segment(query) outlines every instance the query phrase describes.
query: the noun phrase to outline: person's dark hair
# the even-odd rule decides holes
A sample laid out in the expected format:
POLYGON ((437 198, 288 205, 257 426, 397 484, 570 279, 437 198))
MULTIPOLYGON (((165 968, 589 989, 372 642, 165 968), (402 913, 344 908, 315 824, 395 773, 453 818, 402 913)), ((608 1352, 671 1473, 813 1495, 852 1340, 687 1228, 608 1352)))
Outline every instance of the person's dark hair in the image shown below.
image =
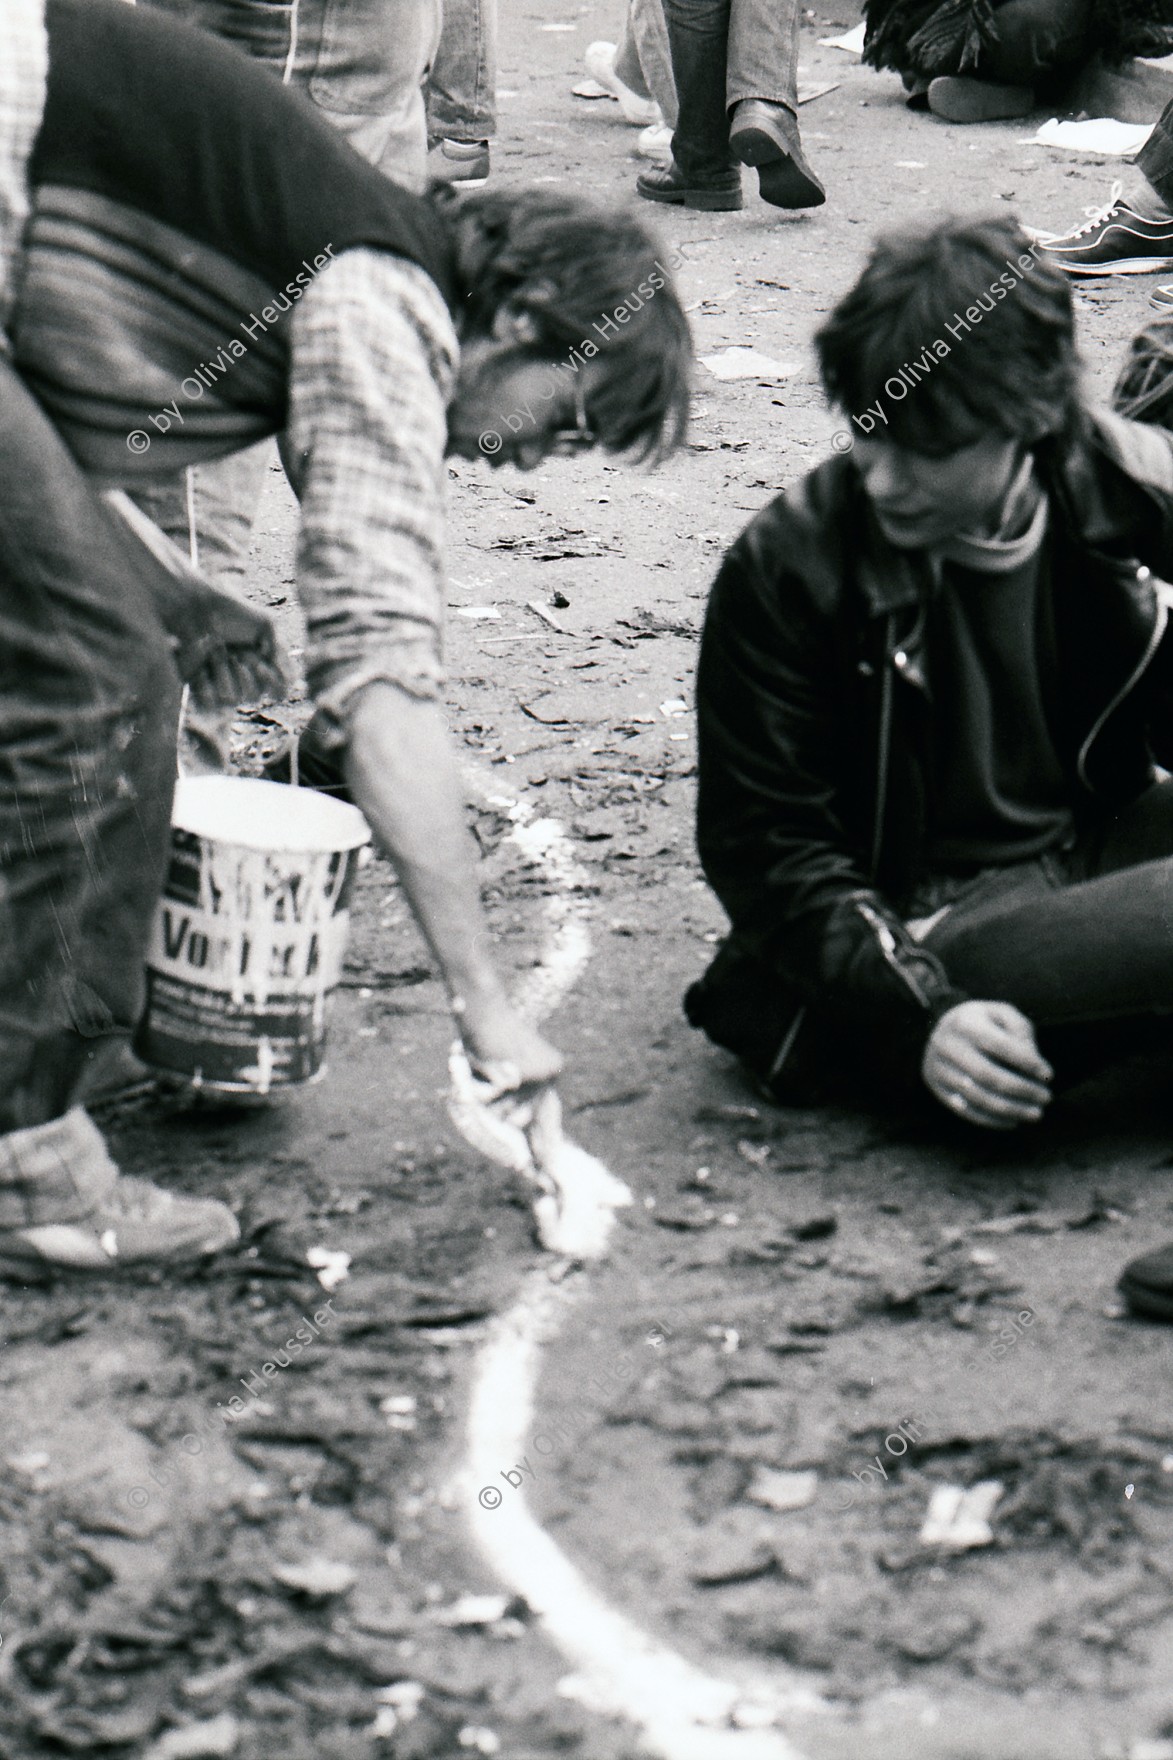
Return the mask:
POLYGON ((660 460, 682 444, 687 426, 692 352, 689 328, 664 259, 668 253, 638 217, 621 208, 607 211, 574 194, 517 188, 468 193, 448 213, 456 243, 458 277, 463 296, 457 320, 464 337, 490 335, 497 312, 507 303, 529 315, 539 334, 527 351, 565 369, 571 383, 586 361, 604 368, 587 402, 588 423, 607 449, 660 460), (591 357, 583 344, 591 343, 598 352, 591 357))
POLYGON ((1112 404, 1117 411, 1130 419, 1147 422, 1167 429, 1173 427, 1173 322, 1167 315, 1151 321, 1133 335, 1113 393, 1112 404))
POLYGON ((821 373, 828 395, 858 429, 923 454, 941 456, 995 431, 1033 446, 1077 419, 1079 379, 1070 288, 1064 273, 1038 256, 1022 227, 1008 215, 977 220, 952 219, 931 226, 890 232, 877 241, 862 274, 815 337, 821 373), (867 411, 881 405, 867 427, 867 411))

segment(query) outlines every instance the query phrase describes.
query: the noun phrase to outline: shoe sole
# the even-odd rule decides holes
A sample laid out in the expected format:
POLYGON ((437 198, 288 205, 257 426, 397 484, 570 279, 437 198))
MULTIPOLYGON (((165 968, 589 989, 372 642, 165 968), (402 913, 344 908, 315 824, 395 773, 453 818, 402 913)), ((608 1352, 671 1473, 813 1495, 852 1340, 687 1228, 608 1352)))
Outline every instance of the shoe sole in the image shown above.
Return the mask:
POLYGON ((967 124, 1019 118, 1028 115, 1035 107, 1034 93, 1024 88, 988 84, 975 80, 962 82, 952 75, 930 81, 927 96, 929 110, 942 119, 958 124, 967 124))
POLYGON ((1173 312, 1173 288, 1168 289, 1158 289, 1150 298, 1149 305, 1160 312, 1173 312))
POLYGON ((799 166, 793 156, 782 149, 772 135, 761 129, 747 128, 731 135, 730 148, 742 163, 757 169, 761 198, 774 206, 793 209, 822 205, 827 197, 823 186, 799 166))
POLYGON ((1131 1313, 1143 1319, 1173 1324, 1173 1294, 1163 1294, 1132 1283, 1125 1279, 1120 1284, 1121 1293, 1131 1313))
POLYGON ((1119 259, 1106 263, 1082 263, 1066 260, 1058 255, 1050 255, 1045 259, 1071 275, 1088 277, 1156 273, 1163 272, 1173 267, 1173 254, 1168 256, 1119 259))
POLYGON ((743 208, 743 197, 741 191, 711 191, 694 189, 682 190, 658 190, 650 188, 639 179, 636 192, 645 199, 668 205, 676 205, 702 211, 735 211, 743 208))

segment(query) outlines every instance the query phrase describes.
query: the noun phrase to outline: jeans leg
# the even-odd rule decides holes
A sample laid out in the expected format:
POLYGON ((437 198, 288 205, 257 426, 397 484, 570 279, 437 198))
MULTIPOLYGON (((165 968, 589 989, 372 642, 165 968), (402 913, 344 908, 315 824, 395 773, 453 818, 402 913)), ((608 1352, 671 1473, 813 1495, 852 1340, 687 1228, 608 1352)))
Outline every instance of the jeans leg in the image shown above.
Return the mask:
POLYGON ((1161 114, 1149 138, 1135 159, 1136 164, 1166 208, 1173 212, 1173 102, 1170 102, 1161 114))
POLYGON ((982 899, 954 906, 924 940, 959 986, 975 997, 1011 1001, 1043 1031, 1104 1023, 1107 1039, 1115 1039, 1122 1024, 1146 1017, 1153 1022, 1173 1014, 1173 784, 1156 787, 1074 854, 1067 878, 1054 863, 1031 864, 1018 885, 1011 869, 1007 886, 982 899), (1040 877, 1050 867, 1050 883, 1040 877))
POLYGON ((729 108, 741 101, 754 98, 784 105, 797 116, 797 71, 799 42, 800 0, 732 0, 729 36, 726 101, 729 108))
POLYGON ((496 133, 497 0, 443 0, 440 40, 426 84, 428 137, 470 143, 492 139, 496 133))
POLYGON ((679 114, 667 26, 665 18, 663 0, 631 0, 629 24, 647 91, 659 105, 665 121, 670 127, 675 128, 679 114))
POLYGON ((663 0, 678 106, 678 113, 672 146, 674 160, 685 177, 727 178, 731 164, 726 93, 727 56, 731 0, 663 0))
POLYGON ((66 1113, 93 1039, 133 1030, 142 1007, 144 951, 168 855, 179 689, 167 636, 159 623, 149 590, 155 563, 103 506, 18 375, 0 359, 0 850, 0 1134, 41 1125, 66 1113))
POLYGON ((243 598, 250 554, 252 531, 269 464, 274 459, 273 442, 266 440, 235 454, 204 464, 192 465, 175 480, 141 485, 133 491, 133 499, 208 579, 243 598))
POLYGON ((629 0, 622 33, 615 54, 614 71, 620 81, 639 96, 650 101, 652 94, 645 78, 639 56, 634 27, 634 0, 629 0))

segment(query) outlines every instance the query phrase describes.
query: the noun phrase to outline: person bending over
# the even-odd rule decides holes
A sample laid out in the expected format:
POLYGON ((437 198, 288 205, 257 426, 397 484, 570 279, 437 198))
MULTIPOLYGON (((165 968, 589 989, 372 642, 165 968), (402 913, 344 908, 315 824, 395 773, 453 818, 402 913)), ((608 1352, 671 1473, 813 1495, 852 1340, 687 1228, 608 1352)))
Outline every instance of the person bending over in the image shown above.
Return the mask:
POLYGON ((95 1044, 133 1029, 142 1003, 144 950, 168 855, 180 679, 194 680, 233 705, 274 682, 269 627, 245 606, 191 582, 179 589, 140 513, 126 522, 99 489, 144 482, 281 432, 300 506, 296 585, 307 624, 306 666, 319 740, 341 762, 351 791, 392 860, 446 982, 469 1059, 502 1091, 556 1078, 560 1055, 511 1008, 484 930, 442 707, 444 453, 524 464, 596 444, 644 455, 671 451, 687 420, 688 328, 649 235, 633 220, 551 192, 514 190, 437 204, 398 188, 364 161, 306 99, 227 46, 175 20, 111 0, 4 0, 0 35, 0 715, 0 1266, 58 1262, 84 1269, 197 1256, 236 1237, 234 1217, 215 1200, 182 1199, 120 1175, 77 1097, 95 1044))
POLYGON ((1165 1033, 1173 1005, 1173 782, 1154 767, 1173 769, 1173 638, 1167 633, 1173 564, 1173 438, 1090 403, 1081 389, 1067 278, 1032 252, 1018 223, 1007 217, 942 223, 885 236, 816 339, 824 384, 855 441, 756 516, 725 557, 709 601, 698 670, 699 856, 733 931, 685 1002, 690 1021, 733 1049, 780 1101, 921 1092, 973 1127, 1007 1129, 1038 1122, 1062 1081, 1165 1033))

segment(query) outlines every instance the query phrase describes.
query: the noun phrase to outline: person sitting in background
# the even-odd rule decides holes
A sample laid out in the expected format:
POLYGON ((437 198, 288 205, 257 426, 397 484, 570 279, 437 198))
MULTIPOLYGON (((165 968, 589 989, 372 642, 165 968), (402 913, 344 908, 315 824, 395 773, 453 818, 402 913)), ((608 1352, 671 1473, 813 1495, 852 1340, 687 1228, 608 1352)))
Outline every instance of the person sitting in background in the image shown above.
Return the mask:
POLYGON ((212 36, 118 0, 8 0, 0 11, 0 310, 8 345, 0 355, 0 632, 0 1268, 63 1265, 86 1271, 199 1257, 237 1238, 236 1218, 216 1200, 179 1197, 119 1173, 78 1097, 95 1045, 132 1033, 142 1006, 144 953, 169 851, 181 677, 232 706, 266 691, 279 677, 267 621, 228 596, 176 585, 161 533, 124 519, 102 496, 283 432, 300 508, 296 587, 307 622, 306 669, 320 736, 393 863, 444 979, 469 1061, 502 1093, 551 1083, 561 1057, 510 1005, 484 926, 442 706, 444 453, 523 465, 598 445, 643 456, 669 453, 685 431, 690 355, 687 321, 655 258, 663 251, 635 219, 547 190, 425 199, 398 187, 366 163, 302 96, 212 36))
POLYGON ((708 604, 698 671, 698 845, 705 874, 729 916, 732 932, 685 1002, 690 1021, 737 1055, 778 1101, 864 1098, 881 1105, 925 1095, 967 1126, 1006 1130, 1040 1121, 1059 1086, 1140 1046, 1173 1044, 1173 781, 1153 767, 1173 768, 1173 593, 1160 578, 1173 572, 1173 436, 1089 403, 1081 390, 1069 284, 1055 267, 1038 262, 1017 222, 1002 217, 940 224, 885 236, 816 339, 824 384, 856 441, 758 514, 725 557, 708 604))
POLYGON ((1061 105, 1065 88, 1097 51, 1111 62, 1131 56, 1166 54, 1173 46, 1173 24, 1158 6, 1121 0, 948 0, 866 0, 864 60, 877 68, 890 68, 901 74, 912 103, 924 103, 939 117, 957 123, 973 123, 1025 115, 1039 104, 1061 105))

